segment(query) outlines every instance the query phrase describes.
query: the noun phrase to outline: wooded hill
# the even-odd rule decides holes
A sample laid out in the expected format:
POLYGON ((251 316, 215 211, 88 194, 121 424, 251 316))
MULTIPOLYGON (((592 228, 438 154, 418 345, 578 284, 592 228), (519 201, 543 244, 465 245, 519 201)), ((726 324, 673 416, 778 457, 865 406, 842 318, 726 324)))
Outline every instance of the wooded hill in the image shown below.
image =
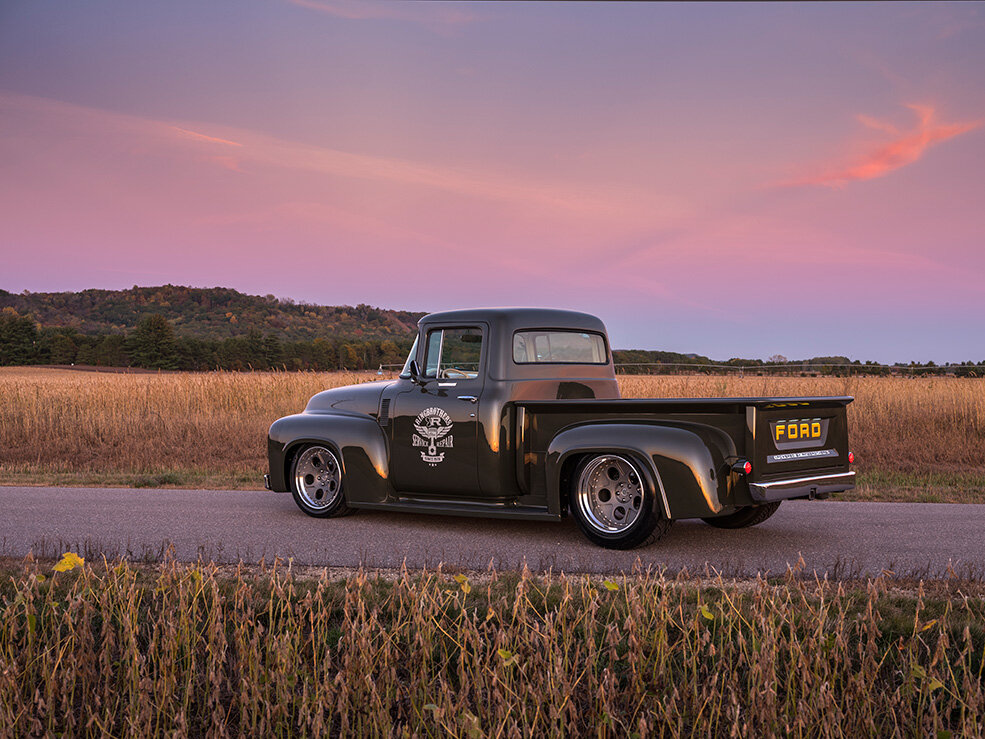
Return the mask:
POLYGON ((0 309, 11 307, 22 315, 30 315, 43 327, 71 328, 82 334, 122 334, 136 328, 142 318, 155 314, 163 316, 172 326, 178 335, 201 339, 218 340, 246 335, 251 331, 275 336, 282 341, 309 341, 318 338, 341 337, 357 339, 403 339, 411 336, 422 313, 380 309, 366 305, 350 306, 324 306, 279 299, 272 295, 258 296, 245 294, 229 288, 199 288, 165 285, 158 287, 135 287, 125 290, 105 290, 91 289, 78 292, 38 293, 25 292, 14 294, 0 289, 0 309))
POLYGON ((365 305, 328 307, 250 295, 226 288, 195 288, 167 285, 118 291, 88 290, 77 293, 10 293, 0 289, 0 365, 87 365, 175 370, 254 369, 321 370, 344 369, 355 370, 402 363, 412 343, 420 313, 386 310, 365 305))

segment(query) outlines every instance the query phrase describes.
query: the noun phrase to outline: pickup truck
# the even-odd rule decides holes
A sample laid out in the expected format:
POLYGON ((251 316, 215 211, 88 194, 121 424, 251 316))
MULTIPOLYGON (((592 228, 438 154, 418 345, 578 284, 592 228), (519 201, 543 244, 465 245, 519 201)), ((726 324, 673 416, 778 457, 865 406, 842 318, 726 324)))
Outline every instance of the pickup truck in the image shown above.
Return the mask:
POLYGON ((604 547, 626 549, 657 541, 676 519, 698 518, 720 528, 740 528, 765 522, 785 499, 818 498, 854 487, 853 456, 848 448, 847 409, 852 397, 775 397, 675 399, 622 399, 620 395, 605 326, 600 319, 585 313, 537 308, 489 308, 432 313, 420 319, 417 338, 398 379, 330 389, 312 396, 304 412, 279 419, 269 428, 267 489, 291 493, 298 507, 311 517, 339 517, 357 508, 546 520, 573 516, 588 539, 604 547))

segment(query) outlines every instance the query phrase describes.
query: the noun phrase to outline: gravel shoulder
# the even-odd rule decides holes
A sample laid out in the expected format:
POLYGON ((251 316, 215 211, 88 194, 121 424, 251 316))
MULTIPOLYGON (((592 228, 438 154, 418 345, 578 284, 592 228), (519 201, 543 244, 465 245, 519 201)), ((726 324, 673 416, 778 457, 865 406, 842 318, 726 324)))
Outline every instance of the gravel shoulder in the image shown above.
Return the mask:
POLYGON ((789 501, 766 523, 751 529, 724 532, 697 521, 677 522, 664 539, 648 547, 627 552, 608 551, 587 543, 571 520, 553 523, 365 512, 339 519, 312 519, 299 512, 288 494, 248 491, 0 486, 0 556, 57 556, 66 550, 96 556, 154 560, 170 550, 177 559, 256 563, 261 559, 290 558, 300 565, 377 568, 450 566, 471 569, 528 567, 538 571, 605 573, 631 572, 635 567, 696 571, 708 568, 726 575, 778 574, 802 561, 807 570, 831 577, 877 575, 886 569, 900 575, 935 576, 985 572, 984 505, 815 501, 789 501))

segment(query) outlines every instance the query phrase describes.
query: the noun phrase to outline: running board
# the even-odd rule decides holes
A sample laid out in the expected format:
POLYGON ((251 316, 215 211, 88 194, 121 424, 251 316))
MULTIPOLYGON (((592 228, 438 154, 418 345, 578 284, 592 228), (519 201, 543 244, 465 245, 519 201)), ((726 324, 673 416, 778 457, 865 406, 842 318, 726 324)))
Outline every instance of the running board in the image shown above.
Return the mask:
POLYGON ((357 508, 440 515, 448 515, 470 517, 482 517, 550 521, 561 520, 560 514, 553 514, 541 507, 480 503, 469 503, 429 499, 424 501, 401 498, 392 502, 372 503, 359 502, 352 505, 357 508))

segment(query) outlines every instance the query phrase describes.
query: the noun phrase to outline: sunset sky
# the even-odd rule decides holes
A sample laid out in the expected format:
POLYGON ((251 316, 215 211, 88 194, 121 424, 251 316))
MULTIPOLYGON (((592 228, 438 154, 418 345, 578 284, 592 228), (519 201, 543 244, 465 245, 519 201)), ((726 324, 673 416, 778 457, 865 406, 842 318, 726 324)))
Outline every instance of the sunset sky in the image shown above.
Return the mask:
POLYGON ((309 0, 135 2, 4 0, 0 14, 0 288, 15 292, 173 284, 219 286, 330 305, 363 303, 415 311, 485 305, 546 305, 590 311, 606 320, 615 347, 697 352, 717 358, 832 355, 887 361, 985 360, 985 4, 803 4, 385 3, 309 0))

